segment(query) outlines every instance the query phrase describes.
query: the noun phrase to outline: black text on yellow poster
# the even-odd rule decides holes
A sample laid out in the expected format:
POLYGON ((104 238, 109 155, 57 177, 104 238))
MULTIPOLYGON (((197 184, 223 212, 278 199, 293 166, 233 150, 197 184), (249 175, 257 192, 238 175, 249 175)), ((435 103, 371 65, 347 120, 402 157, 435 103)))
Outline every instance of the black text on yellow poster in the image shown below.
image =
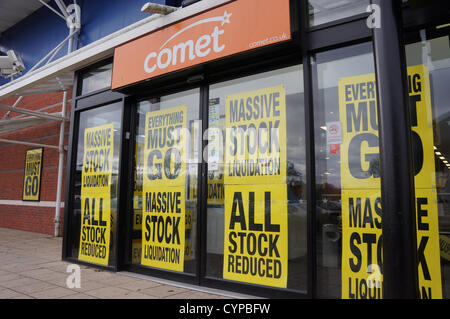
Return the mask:
POLYGON ((419 287, 419 291, 422 299, 442 299, 441 271, 439 245, 438 220, 437 193, 435 189, 427 189, 415 188, 416 204, 416 210, 417 248, 419 287))
MULTIPOLYGON (((340 119, 343 131, 341 160, 342 212, 342 230, 343 234, 342 249, 342 298, 382 298, 382 286, 379 291, 375 282, 382 278, 382 270, 381 259, 370 258, 369 254, 373 253, 373 249, 355 249, 356 236, 360 237, 363 244, 365 236, 368 240, 373 236, 366 223, 362 223, 366 227, 361 227, 351 224, 351 217, 361 210, 362 222, 368 213, 380 213, 381 202, 378 198, 380 190, 378 132, 375 77, 372 73, 367 75, 345 78, 339 80, 339 93, 340 119), (357 258, 375 261, 373 266, 363 264, 359 267, 353 267, 351 261, 357 258), (361 206, 354 203, 361 203, 361 206)), ((410 86, 410 99, 412 111, 414 154, 420 157, 414 159, 417 224, 419 286, 422 298, 442 298, 440 267, 437 209, 435 178, 432 119, 428 72, 424 66, 408 67, 408 75, 410 86)), ((382 240, 379 235, 375 244, 382 249, 382 240)))
POLYGON ((225 279, 277 287, 287 287, 287 244, 288 240, 287 217, 286 156, 286 113, 285 90, 282 85, 268 88, 226 96, 226 127, 224 184, 225 198, 225 228, 223 273, 225 279))
POLYGON ((184 157, 186 153, 186 134, 182 134, 186 127, 187 109, 185 105, 146 114, 144 154, 143 199, 142 232, 142 241, 141 264, 148 266, 182 272, 184 268, 185 242, 185 192, 186 162, 184 157))
POLYGON ((341 188, 345 190, 350 189, 380 189, 379 166, 379 149, 375 78, 373 74, 339 79, 339 108, 342 131, 341 160, 341 188))
POLYGON ((285 288, 287 283, 287 205, 286 196, 288 186, 281 184, 273 185, 227 185, 225 189, 225 237, 223 275, 225 279, 277 287, 285 288))
POLYGON ((375 189, 367 189, 363 191, 359 190, 343 190, 341 194, 342 210, 342 241, 343 245, 342 260, 342 298, 357 299, 380 299, 382 296, 382 227, 381 195, 379 190, 375 189))
POLYGON ((242 184, 244 179, 247 184, 260 184, 285 183, 286 175, 286 114, 285 89, 282 85, 268 88, 226 96, 226 132, 225 155, 225 184, 242 184))
POLYGON ((81 227, 79 253, 78 258, 83 261, 103 265, 108 265, 110 244, 111 215, 110 200, 112 171, 114 147, 114 140, 113 123, 86 129, 84 133, 84 151, 82 171, 81 196, 81 227))
POLYGON ((164 189, 151 187, 144 187, 145 191, 144 208, 142 232, 142 241, 141 264, 153 267, 183 272, 184 266, 185 242, 185 193, 184 186, 179 186, 175 187, 169 187, 164 189))
MULTIPOLYGON (((222 173, 212 172, 208 172, 207 197, 207 205, 224 205, 224 198, 225 194, 224 187, 224 177, 222 173)), ((189 183, 189 200, 197 200, 197 185, 198 181, 196 175, 190 175, 188 179, 189 183)))
POLYGON ((22 199, 25 201, 39 201, 40 197, 41 171, 42 173, 43 148, 39 148, 37 149, 27 150, 26 154, 25 163, 24 175, 23 188, 23 195, 22 199))
POLYGON ((372 74, 339 79, 339 109, 342 131, 341 160, 341 194, 342 240, 342 255, 341 292, 342 298, 359 299, 371 298, 378 299, 382 297, 382 275, 381 252, 382 247, 381 228, 381 208, 379 162, 379 149, 375 78, 372 74))
POLYGON ((439 228, 436 185, 433 120, 428 66, 422 65, 408 67, 409 96, 412 127, 412 135, 414 162, 416 209, 417 250, 418 262, 419 290, 422 299, 442 299, 442 288, 439 246, 439 228))

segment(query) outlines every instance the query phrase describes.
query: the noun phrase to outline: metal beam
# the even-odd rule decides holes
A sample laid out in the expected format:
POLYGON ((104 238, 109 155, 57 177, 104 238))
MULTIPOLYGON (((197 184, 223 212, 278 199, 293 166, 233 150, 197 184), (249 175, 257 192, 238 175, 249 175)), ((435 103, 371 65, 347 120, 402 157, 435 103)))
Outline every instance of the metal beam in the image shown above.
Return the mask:
POLYGON ((59 150, 59 146, 44 144, 28 142, 11 140, 5 139, 0 139, 0 142, 5 143, 15 144, 31 146, 48 148, 57 149, 59 150))
POLYGON ((69 15, 67 12, 67 8, 64 3, 60 0, 54 0, 55 4, 56 3, 60 10, 63 15, 64 15, 65 19, 66 19, 70 16, 69 15))
POLYGON ((43 1, 42 0, 38 0, 39 2, 48 8, 64 20, 66 20, 65 16, 60 13, 49 5, 43 1))
MULTIPOLYGON (((57 179, 57 190, 55 212, 55 216, 54 221, 55 225, 54 232, 54 237, 58 237, 60 232, 60 221, 61 199, 61 193, 63 177, 64 155, 64 141, 65 127, 65 123, 63 120, 60 125, 59 148, 58 176, 57 179)), ((67 108, 67 91, 64 91, 62 105, 62 116, 65 117, 67 108)))
MULTIPOLYGON (((22 100, 23 96, 19 96, 15 103, 13 104, 12 108, 14 108, 15 109, 20 101, 22 100)), ((10 113, 12 112, 10 111, 9 111, 4 115, 3 119, 7 119, 8 118, 10 113)))
POLYGON ((69 119, 62 116, 51 115, 51 114, 34 111, 26 109, 19 108, 0 104, 0 109, 6 110, 9 111, 28 115, 36 117, 41 118, 58 121, 69 121, 69 119))
POLYGON ((373 28, 374 47, 379 107, 379 127, 382 207, 383 216, 382 224, 383 246, 383 298, 390 299, 419 298, 418 279, 417 244, 415 220, 416 216, 415 207, 413 165, 412 161, 411 124, 408 99, 407 73, 402 33, 402 0, 387 1, 383 0, 372 0, 372 3, 379 6, 380 10, 381 28, 373 28))

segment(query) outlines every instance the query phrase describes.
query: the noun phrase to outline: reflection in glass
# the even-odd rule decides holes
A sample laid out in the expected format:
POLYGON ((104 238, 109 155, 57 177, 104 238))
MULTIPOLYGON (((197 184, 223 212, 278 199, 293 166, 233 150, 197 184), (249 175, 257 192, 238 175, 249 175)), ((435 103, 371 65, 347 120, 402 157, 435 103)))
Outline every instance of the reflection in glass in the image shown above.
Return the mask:
POLYGON ((366 9, 370 3, 370 0, 338 0, 340 1, 332 0, 309 0, 309 4, 310 26, 314 26, 322 24, 344 18, 366 12, 366 9))
POLYGON ((81 91, 81 95, 82 95, 102 89, 107 88, 111 86, 112 68, 112 63, 90 70, 82 74, 81 91))
MULTIPOLYGON (((450 174, 450 95, 449 91, 450 75, 450 40, 447 29, 438 29, 422 30, 408 35, 411 39, 405 47, 408 67, 424 65, 429 72, 431 107, 433 127, 434 143, 428 152, 435 153, 430 156, 434 159, 436 177, 437 203, 439 227, 439 236, 440 258, 442 282, 442 292, 443 298, 450 299, 450 293, 450 174)), ((414 85, 414 81, 411 81, 409 86, 414 85)), ((413 118, 415 114, 410 114, 413 118)), ((416 158, 414 162, 418 162, 416 158)))
MULTIPOLYGON (((357 45, 320 53, 314 57, 313 66, 314 99, 316 176, 316 190, 317 248, 318 278, 318 295, 323 298, 341 298, 342 238, 342 205, 341 196, 342 192, 341 185, 342 174, 341 169, 341 159, 342 141, 330 142, 330 129, 334 123, 341 122, 339 99, 339 81, 345 78, 361 75, 374 74, 374 64, 371 43, 357 45)), ((375 165, 366 168, 373 177, 379 176, 375 165)), ((359 156, 355 160, 350 153, 348 161, 361 163, 359 156)))

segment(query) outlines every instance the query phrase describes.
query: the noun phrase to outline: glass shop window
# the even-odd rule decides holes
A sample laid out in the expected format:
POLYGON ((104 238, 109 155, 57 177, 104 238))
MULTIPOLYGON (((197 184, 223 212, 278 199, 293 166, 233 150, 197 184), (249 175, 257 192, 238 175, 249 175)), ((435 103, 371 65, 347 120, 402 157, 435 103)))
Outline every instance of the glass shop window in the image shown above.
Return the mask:
POLYGON ((407 35, 409 41, 405 46, 407 60, 408 88, 412 126, 412 138, 414 154, 414 167, 416 195, 417 229, 419 289, 422 298, 450 298, 450 95, 449 91, 450 75, 450 42, 448 25, 422 30, 407 35))
POLYGON ((105 89, 111 87, 112 69, 112 63, 110 63, 105 65, 89 70, 85 72, 81 75, 81 96, 101 89, 105 89))
POLYGON ((121 138, 122 102, 119 102, 80 112, 78 134, 78 146, 73 149, 76 154, 76 161, 74 179, 74 190, 72 196, 73 209, 71 213, 70 233, 71 257, 86 262, 106 266, 114 266, 116 259, 116 247, 115 234, 117 234, 117 221, 119 165, 121 138))
POLYGON ((208 147, 205 151, 208 166, 206 276, 244 283, 299 290, 307 290, 307 235, 305 142, 303 76, 303 69, 301 65, 290 67, 211 85, 209 93, 208 131, 204 137, 208 139, 208 147))
POLYGON ((197 191, 198 171, 198 156, 201 149, 199 113, 200 93, 199 88, 187 91, 143 100, 138 103, 137 111, 134 167, 133 208, 131 246, 131 263, 142 266, 195 274, 196 268, 197 191))
POLYGON ((340 1, 332 0, 309 0, 309 4, 310 26, 315 26, 359 14, 365 13, 367 8, 370 4, 370 0, 338 0, 340 1))
POLYGON ((382 296, 381 285, 382 275, 381 250, 382 246, 381 231, 381 202, 377 111, 374 61, 371 43, 365 43, 315 54, 312 59, 314 94, 316 181, 316 238, 318 273, 318 297, 323 298, 378 298, 382 296))

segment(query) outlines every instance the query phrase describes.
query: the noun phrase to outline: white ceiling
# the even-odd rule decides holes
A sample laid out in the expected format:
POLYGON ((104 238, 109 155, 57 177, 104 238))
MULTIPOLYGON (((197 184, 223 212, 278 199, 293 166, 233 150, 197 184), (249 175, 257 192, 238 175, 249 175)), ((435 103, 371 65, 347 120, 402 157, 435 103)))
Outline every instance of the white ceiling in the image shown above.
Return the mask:
MULTIPOLYGON (((43 6, 38 0, 0 0, 0 34, 26 17, 38 9, 43 6)), ((42 0, 47 3, 51 0, 42 0)))

